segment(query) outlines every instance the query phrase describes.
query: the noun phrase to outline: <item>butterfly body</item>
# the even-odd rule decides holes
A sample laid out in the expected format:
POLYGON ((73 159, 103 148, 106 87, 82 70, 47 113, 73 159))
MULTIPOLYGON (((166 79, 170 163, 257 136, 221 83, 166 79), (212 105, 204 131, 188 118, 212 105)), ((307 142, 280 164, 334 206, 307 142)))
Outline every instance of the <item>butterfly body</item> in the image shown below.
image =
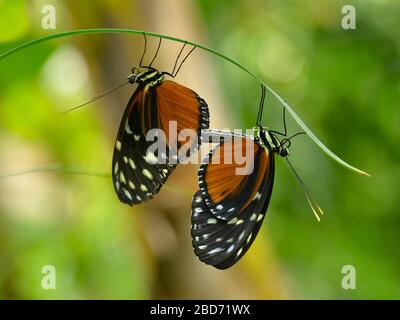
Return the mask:
POLYGON ((136 83, 140 86, 144 86, 147 91, 150 87, 154 87, 162 83, 163 82, 165 73, 159 71, 153 68, 147 68, 147 70, 142 72, 140 72, 135 68, 134 68, 132 73, 128 78, 129 83, 133 84, 136 83))

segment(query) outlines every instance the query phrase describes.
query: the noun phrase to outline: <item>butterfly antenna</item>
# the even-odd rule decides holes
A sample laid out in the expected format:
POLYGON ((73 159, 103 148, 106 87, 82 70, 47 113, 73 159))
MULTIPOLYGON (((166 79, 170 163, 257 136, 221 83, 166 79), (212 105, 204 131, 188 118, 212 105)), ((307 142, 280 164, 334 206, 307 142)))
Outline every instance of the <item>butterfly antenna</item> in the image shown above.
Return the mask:
POLYGON ((292 164, 286 156, 285 158, 293 172, 297 179, 299 183, 303 189, 307 200, 317 220, 320 221, 320 215, 324 215, 324 213, 321 208, 318 204, 317 202, 312 196, 310 192, 301 178, 296 171, 292 164))
POLYGON ((194 45, 193 48, 192 48, 181 62, 177 70, 173 76, 174 77, 176 77, 180 70, 182 66, 187 59, 196 48, 194 45))
POLYGON ((85 106, 107 95, 115 91, 128 84, 130 82, 128 81, 127 81, 113 89, 102 94, 93 98, 89 101, 77 106, 67 110, 63 112, 62 113, 62 114, 66 114, 77 109, 85 106))
POLYGON ((286 139, 290 141, 292 139, 300 135, 303 135, 307 133, 305 132, 301 131, 303 132, 299 132, 295 134, 294 134, 291 136, 287 138, 286 139))
POLYGON ((258 126, 262 126, 261 122, 262 120, 263 111, 265 98, 266 89, 264 85, 262 83, 261 86, 261 90, 262 90, 260 102, 257 118, 257 124, 258 126))

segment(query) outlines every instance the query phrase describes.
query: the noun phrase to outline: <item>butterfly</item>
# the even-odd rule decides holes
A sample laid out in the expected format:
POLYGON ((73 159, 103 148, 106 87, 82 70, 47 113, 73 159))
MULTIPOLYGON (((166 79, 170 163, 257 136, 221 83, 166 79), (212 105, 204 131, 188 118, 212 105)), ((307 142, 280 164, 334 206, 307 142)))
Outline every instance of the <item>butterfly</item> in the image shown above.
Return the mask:
POLYGON ((254 128, 254 135, 248 134, 228 133, 215 130, 208 130, 209 139, 218 138, 220 141, 209 153, 204 159, 198 171, 199 190, 195 194, 192 201, 191 219, 192 225, 191 233, 193 250, 196 256, 203 262, 219 269, 225 269, 230 267, 240 260, 250 247, 255 239, 265 218, 273 190, 275 170, 275 155, 279 155, 287 161, 304 189, 308 201, 316 216, 323 213, 294 169, 287 156, 289 155, 290 139, 301 133, 279 140, 276 132, 260 125, 254 128))
POLYGON ((146 49, 147 40, 145 36, 145 48, 140 63, 140 69, 134 68, 127 81, 132 84, 137 84, 137 88, 130 99, 124 112, 116 138, 112 163, 112 176, 115 191, 120 201, 129 205, 139 204, 152 198, 160 189, 181 159, 181 155, 189 156, 196 151, 201 143, 201 130, 209 128, 209 113, 207 103, 194 91, 171 80, 166 80, 167 76, 175 78, 183 63, 194 49, 189 52, 176 70, 177 62, 186 44, 182 48, 175 62, 174 68, 171 73, 159 71, 152 66, 161 44, 161 37, 155 56, 149 66, 143 66, 142 62, 146 49), (151 147, 154 141, 166 147, 152 151, 151 147), (184 141, 180 141, 180 131, 189 130, 189 135, 185 137, 184 141), (148 139, 149 133, 153 133, 153 139, 148 139))

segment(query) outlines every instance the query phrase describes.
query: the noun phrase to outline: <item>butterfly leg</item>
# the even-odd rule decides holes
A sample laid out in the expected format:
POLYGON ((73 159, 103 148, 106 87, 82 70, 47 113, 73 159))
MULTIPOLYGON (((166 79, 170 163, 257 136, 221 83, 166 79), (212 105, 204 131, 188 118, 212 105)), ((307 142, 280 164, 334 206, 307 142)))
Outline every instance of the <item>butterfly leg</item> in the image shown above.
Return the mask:
MULTIPOLYGON (((190 55, 196 48, 194 45, 193 47, 181 62, 175 73, 174 73, 172 77, 175 78, 179 72, 182 66, 186 60, 190 55)), ((186 46, 186 42, 185 40, 185 44, 186 46)), ((174 69, 175 71, 175 68, 174 69)))
POLYGON ((143 65, 143 61, 147 48, 147 38, 145 33, 143 31, 144 43, 144 48, 140 61, 139 65, 141 68, 146 66, 143 65))
POLYGON ((266 88, 265 87, 262 83, 261 86, 261 92, 262 90, 260 101, 258 113, 257 118, 257 125, 260 127, 262 127, 262 116, 264 107, 265 97, 266 88))
POLYGON ((176 71, 177 64, 182 53, 187 44, 186 40, 180 51, 175 61, 174 66, 172 72, 168 75, 171 75, 171 77, 175 77, 174 75, 175 69, 176 71))
POLYGON ((151 68, 153 63, 155 60, 158 54, 159 50, 161 46, 162 39, 160 36, 158 46, 155 54, 149 66, 149 68, 151 68))
POLYGON ((287 132, 286 117, 286 109, 287 108, 283 107, 283 121, 284 129, 284 133, 272 130, 270 130, 270 132, 281 135, 285 137, 287 136, 287 132))

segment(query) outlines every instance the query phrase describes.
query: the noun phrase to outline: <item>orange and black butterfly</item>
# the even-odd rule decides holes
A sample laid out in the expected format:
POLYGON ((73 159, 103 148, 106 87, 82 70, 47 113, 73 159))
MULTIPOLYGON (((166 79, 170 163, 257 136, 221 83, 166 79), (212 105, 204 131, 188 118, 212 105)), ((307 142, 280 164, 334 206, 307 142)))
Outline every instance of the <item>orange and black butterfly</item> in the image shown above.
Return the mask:
POLYGON ((181 147, 185 146, 185 152, 187 156, 196 151, 201 143, 201 130, 209 127, 209 113, 207 104, 196 92, 171 80, 165 80, 167 76, 175 78, 185 60, 194 49, 189 52, 176 70, 178 60, 186 44, 181 49, 172 72, 159 71, 152 66, 161 44, 161 38, 155 55, 149 66, 143 66, 142 62, 146 49, 147 42, 145 37, 145 48, 140 63, 140 69, 134 68, 128 79, 129 83, 139 85, 129 101, 122 118, 116 139, 112 164, 112 175, 115 190, 121 202, 131 205, 138 204, 150 199, 158 192, 178 163, 181 147), (153 152, 149 148, 155 141, 149 141, 146 137, 154 128, 158 142, 166 146, 164 151, 157 150, 153 152), (189 129, 194 133, 183 141, 179 141, 178 136, 183 129, 189 129), (170 123, 175 123, 175 130, 170 130, 170 123))
MULTIPOLYGON (((228 133, 212 130, 208 131, 211 137, 216 137, 222 140, 209 154, 204 160, 198 172, 199 184, 199 190, 194 196, 192 202, 192 243, 196 256, 203 262, 220 269, 225 269, 230 267, 238 261, 247 251, 255 239, 265 217, 273 189, 275 169, 275 154, 285 158, 296 175, 303 187, 308 201, 315 214, 322 212, 297 174, 287 157, 289 153, 290 139, 296 135, 279 141, 275 132, 260 125, 254 129, 254 135, 228 133), (241 161, 244 153, 246 161, 241 161), (240 155, 239 159, 232 155, 240 155), (238 170, 242 171, 238 175, 238 170)), ((263 87, 262 105, 265 95, 265 88, 263 87)))

